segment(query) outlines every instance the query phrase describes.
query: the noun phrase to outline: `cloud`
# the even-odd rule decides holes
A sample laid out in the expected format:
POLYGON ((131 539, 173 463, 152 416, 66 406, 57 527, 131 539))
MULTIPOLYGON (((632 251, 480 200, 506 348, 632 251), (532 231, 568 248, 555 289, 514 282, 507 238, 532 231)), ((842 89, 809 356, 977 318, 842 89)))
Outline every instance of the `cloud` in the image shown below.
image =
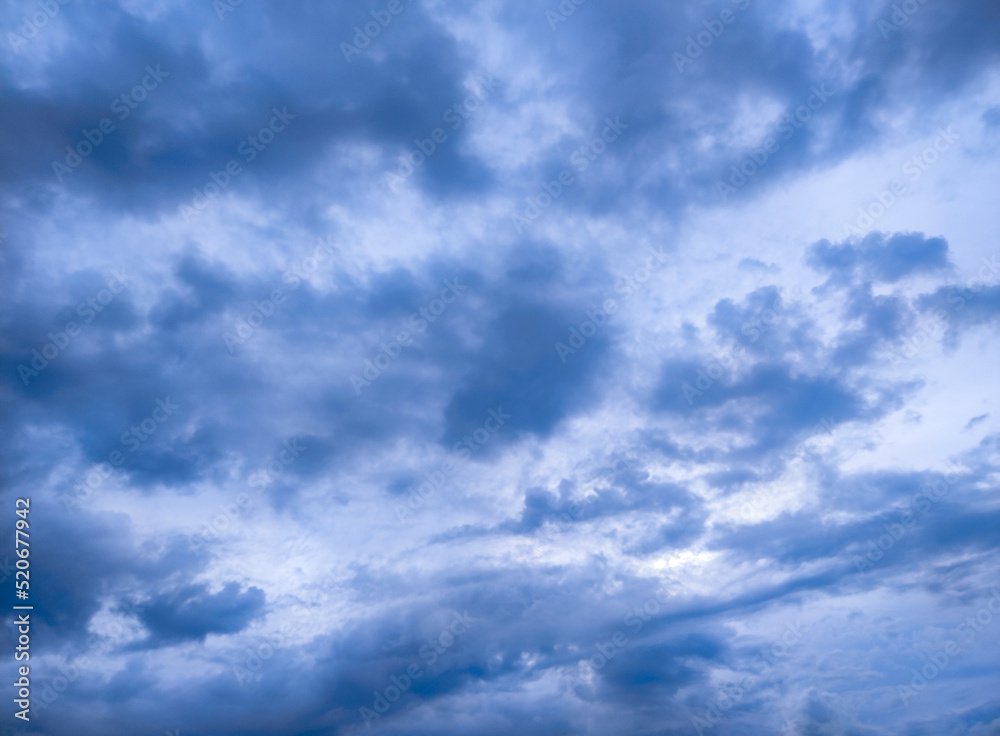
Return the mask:
POLYGON ((887 238, 884 233, 876 232, 868 235, 855 245, 849 242, 834 245, 827 241, 816 243, 810 248, 809 263, 817 270, 829 274, 831 283, 847 283, 856 278, 872 283, 895 283, 904 278, 918 274, 944 270, 950 267, 947 242, 941 238, 927 238, 921 233, 896 233, 887 238))
MULTIPOLYGON (((0 10, 6 29, 27 43, 0 49, 4 147, 0 152, 0 497, 31 498, 32 690, 40 733, 94 736, 119 733, 262 734, 351 733, 359 729, 395 734, 697 734, 694 718, 713 712, 712 733, 988 734, 996 729, 995 636, 958 627, 987 606, 998 568, 994 332, 1000 301, 995 254, 996 108, 986 91, 995 83, 1000 19, 993 3, 651 2, 445 5, 228 3, 122 1, 88 9, 69 2, 37 29, 23 8, 0 10), (843 239, 843 220, 948 125, 961 144, 911 181, 874 232, 843 239), (962 655, 905 705, 898 693, 949 637, 963 642, 962 655), (510 215, 532 205, 544 211, 519 233, 510 215), (623 127, 614 141, 599 138, 610 117, 623 127), (788 627, 802 625, 801 641, 780 647, 788 627), (267 126, 278 110, 291 116, 279 131, 267 126), (473 621, 460 635, 449 629, 457 615, 473 621), (143 88, 149 66, 169 74, 143 88), (723 199, 718 184, 746 179, 723 199), (563 169, 575 180, 551 195, 563 169), (390 188, 387 175, 414 170, 390 188)), ((13 578, 14 563, 0 554, 0 578, 13 578)))
POLYGON ((241 592, 241 586, 236 582, 226 584, 219 592, 211 594, 205 584, 189 584, 169 592, 158 595, 141 605, 140 620, 150 633, 149 637, 140 644, 144 648, 163 646, 188 640, 204 640, 208 634, 228 635, 238 633, 263 613, 265 594, 260 588, 251 587, 241 592))

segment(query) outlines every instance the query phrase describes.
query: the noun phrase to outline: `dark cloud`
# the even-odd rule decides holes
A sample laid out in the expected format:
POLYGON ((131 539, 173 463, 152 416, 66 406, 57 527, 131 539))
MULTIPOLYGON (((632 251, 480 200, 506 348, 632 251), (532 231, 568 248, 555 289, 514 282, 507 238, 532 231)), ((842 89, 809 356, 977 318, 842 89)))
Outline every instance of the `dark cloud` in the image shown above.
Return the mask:
POLYGON ((144 648, 163 646, 189 640, 204 640, 208 634, 234 634, 243 630, 249 623, 262 614, 265 602, 264 591, 256 587, 251 587, 242 592, 239 583, 232 582, 227 584, 217 593, 210 593, 205 584, 190 584, 169 592, 161 594, 142 604, 140 618, 145 627, 149 630, 150 636, 139 645, 144 648))
POLYGON ((948 245, 943 238, 927 238, 921 233, 898 233, 888 236, 880 232, 873 232, 856 244, 849 242, 834 245, 825 240, 813 245, 809 252, 809 264, 817 270, 829 274, 831 283, 848 283, 857 278, 867 282, 895 283, 908 276, 942 270, 949 268, 948 245))

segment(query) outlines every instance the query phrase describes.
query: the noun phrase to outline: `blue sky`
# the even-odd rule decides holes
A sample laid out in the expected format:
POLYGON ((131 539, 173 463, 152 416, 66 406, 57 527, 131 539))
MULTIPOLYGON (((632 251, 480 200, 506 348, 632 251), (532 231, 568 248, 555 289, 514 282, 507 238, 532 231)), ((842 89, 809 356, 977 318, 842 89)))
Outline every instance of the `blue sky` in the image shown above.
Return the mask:
MULTIPOLYGON (((0 294, 0 492, 6 517, 0 576, 12 599, 14 498, 32 498, 32 722, 3 717, 0 734, 179 734, 187 736, 365 734, 996 736, 1000 730, 1000 416, 997 376, 1000 308, 1000 9, 992 0, 875 2, 849 0, 479 3, 397 0, 363 3, 31 0, 0 10, 0 294)), ((15 644, 14 616, 5 614, 7 651, 15 644)), ((0 670, 13 683, 16 662, 5 654, 0 670)))

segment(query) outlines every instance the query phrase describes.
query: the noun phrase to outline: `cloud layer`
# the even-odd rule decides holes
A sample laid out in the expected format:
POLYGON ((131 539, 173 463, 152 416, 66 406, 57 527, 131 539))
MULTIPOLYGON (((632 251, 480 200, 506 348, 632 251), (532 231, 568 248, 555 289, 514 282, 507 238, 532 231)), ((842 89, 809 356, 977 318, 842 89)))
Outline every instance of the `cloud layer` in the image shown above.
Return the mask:
POLYGON ((1000 324, 1000 218, 993 200, 1000 167, 1000 15, 994 2, 601 2, 459 4, 394 0, 372 6, 124 0, 95 7, 64 1, 2 10, 0 182, 0 435, 2 503, 32 498, 33 710, 30 727, 7 718, 0 732, 95 736, 124 733, 241 734, 769 734, 989 736, 1000 733, 1000 533, 997 329, 1000 324))

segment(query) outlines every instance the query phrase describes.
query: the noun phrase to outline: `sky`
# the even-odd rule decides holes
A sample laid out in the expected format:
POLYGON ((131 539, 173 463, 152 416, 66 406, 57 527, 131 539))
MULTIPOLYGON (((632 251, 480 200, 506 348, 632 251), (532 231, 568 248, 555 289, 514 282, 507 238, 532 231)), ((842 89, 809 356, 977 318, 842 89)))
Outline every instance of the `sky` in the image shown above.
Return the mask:
POLYGON ((1 676, 11 684, 30 663, 30 719, 15 718, 15 687, 6 685, 0 733, 60 736, 580 735, 609 736, 997 736, 1000 732, 1000 341, 1000 6, 993 0, 710 0, 632 0, 277 2, 270 0, 22 0, 0 8, 0 571, 5 603, 1 676), (15 500, 30 499, 31 662, 15 661, 15 500))

